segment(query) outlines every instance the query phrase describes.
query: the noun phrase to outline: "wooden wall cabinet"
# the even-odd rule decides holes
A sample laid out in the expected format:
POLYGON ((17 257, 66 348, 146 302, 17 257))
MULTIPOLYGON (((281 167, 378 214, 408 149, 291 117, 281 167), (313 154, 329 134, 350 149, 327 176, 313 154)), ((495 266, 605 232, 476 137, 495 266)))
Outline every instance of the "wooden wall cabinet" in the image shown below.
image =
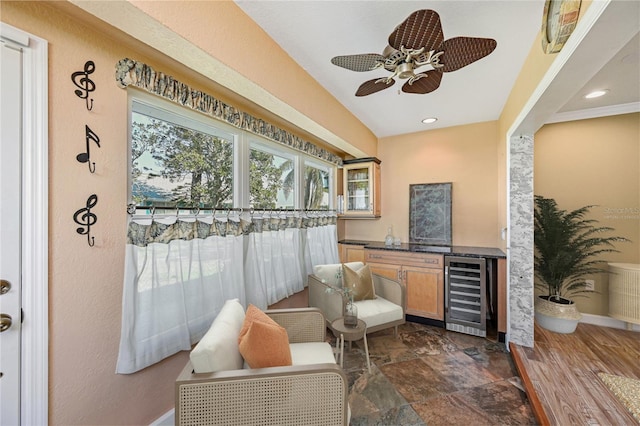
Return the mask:
POLYGON ((345 160, 343 164, 343 188, 344 202, 342 218, 375 218, 381 216, 380 197, 381 199, 380 186, 380 160, 373 157, 360 159, 350 160, 345 160))
POLYGON ((406 314, 408 314, 440 321, 444 321, 444 272, 443 265, 444 259, 443 255, 364 249, 365 261, 369 266, 372 272, 400 281, 406 286, 407 302, 406 314))

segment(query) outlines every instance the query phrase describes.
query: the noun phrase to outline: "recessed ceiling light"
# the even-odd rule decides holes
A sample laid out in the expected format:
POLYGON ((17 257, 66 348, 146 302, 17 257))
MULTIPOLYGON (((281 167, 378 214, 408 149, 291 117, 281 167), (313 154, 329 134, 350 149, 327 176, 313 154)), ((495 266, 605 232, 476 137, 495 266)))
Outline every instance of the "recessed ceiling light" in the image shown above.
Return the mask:
POLYGON ((597 98, 603 96, 609 92, 609 90, 605 90, 598 90, 591 92, 584 96, 587 99, 597 98))
POLYGON ((438 119, 434 117, 430 117, 422 120, 423 123, 426 124, 430 124, 436 122, 438 119))

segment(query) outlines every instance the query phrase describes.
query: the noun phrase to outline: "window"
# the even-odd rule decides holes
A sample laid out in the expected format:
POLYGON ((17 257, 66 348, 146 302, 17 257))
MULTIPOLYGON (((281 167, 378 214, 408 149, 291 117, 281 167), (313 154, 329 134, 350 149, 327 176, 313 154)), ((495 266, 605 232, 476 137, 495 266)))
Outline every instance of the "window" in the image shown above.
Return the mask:
POLYGON ((331 175, 328 168, 311 162, 305 162, 304 191, 304 203, 303 208, 311 210, 324 209, 328 210, 331 205, 330 200, 331 192, 330 187, 331 179, 331 175))
POLYGON ((185 117, 170 113, 135 101, 131 117, 131 158, 132 202, 139 206, 150 205, 158 207, 174 207, 175 205, 233 207, 233 194, 234 136, 185 117))
MULTIPOLYGON (((153 206, 158 209, 173 209, 177 206, 187 207, 222 208, 240 207, 258 209, 331 209, 333 205, 335 166, 309 157, 299 152, 179 106, 148 95, 132 92, 130 133, 131 155, 131 202, 140 207, 153 206)), ((146 212, 139 208, 138 213, 146 212)))
POLYGON ((294 156, 280 153, 263 145, 252 144, 250 151, 250 175, 249 179, 250 193, 250 207, 258 209, 272 209, 276 208, 293 209, 295 205, 296 169, 294 156))

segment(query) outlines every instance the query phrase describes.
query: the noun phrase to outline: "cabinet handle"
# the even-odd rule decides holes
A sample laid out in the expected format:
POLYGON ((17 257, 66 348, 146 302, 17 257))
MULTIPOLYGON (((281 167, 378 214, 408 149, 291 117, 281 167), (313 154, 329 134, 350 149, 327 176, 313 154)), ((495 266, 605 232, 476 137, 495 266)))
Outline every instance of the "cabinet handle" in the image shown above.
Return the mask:
POLYGON ((406 281, 406 279, 407 271, 405 270, 401 271, 403 272, 403 281, 407 282, 406 281))
POLYGON ((369 254, 369 258, 373 258, 378 259, 382 257, 381 255, 369 254))
POLYGON ((447 264, 444 269, 444 273, 445 277, 444 279, 445 283, 445 288, 444 292, 445 298, 445 312, 449 313, 448 312, 449 306, 449 289, 450 285, 449 280, 449 267, 447 264))
POLYGON ((397 273, 397 279, 398 281, 402 281, 401 270, 398 270, 397 273))

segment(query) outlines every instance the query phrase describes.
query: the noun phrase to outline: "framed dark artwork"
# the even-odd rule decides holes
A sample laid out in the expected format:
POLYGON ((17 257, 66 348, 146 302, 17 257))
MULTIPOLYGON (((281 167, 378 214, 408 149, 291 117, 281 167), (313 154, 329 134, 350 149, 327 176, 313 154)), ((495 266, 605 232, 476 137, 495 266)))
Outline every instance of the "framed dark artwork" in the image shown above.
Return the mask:
POLYGON ((452 183, 437 183, 433 184, 410 184, 410 195, 409 242, 413 244, 451 245, 452 239, 452 226, 451 210, 452 200, 451 195, 452 187, 452 183))

